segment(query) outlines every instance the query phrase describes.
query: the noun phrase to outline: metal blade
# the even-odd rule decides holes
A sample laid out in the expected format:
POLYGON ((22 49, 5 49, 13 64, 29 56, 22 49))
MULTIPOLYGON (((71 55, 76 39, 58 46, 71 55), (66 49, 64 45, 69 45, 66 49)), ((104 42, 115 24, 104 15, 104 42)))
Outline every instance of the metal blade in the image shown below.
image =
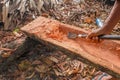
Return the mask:
POLYGON ((68 38, 73 39, 77 38, 79 36, 77 34, 70 32, 69 32, 67 36, 68 38))

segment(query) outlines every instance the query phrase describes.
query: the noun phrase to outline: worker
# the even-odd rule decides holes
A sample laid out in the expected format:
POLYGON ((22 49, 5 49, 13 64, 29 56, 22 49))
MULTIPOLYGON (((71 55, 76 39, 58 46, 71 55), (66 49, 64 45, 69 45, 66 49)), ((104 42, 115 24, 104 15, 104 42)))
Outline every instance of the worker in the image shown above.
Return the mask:
POLYGON ((102 35, 109 34, 111 33, 113 29, 120 19, 120 0, 116 0, 114 5, 109 15, 105 21, 102 27, 93 31, 88 34, 87 39, 98 40, 98 36, 102 35))

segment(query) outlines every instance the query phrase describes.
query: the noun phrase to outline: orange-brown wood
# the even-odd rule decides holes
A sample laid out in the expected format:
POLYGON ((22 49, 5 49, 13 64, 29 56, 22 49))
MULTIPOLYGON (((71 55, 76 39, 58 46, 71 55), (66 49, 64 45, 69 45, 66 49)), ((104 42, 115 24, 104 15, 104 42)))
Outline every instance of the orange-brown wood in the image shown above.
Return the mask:
POLYGON ((108 71, 108 72, 111 71, 116 74, 117 74, 117 77, 120 77, 120 41, 105 40, 99 43, 92 42, 82 38, 70 39, 67 38, 68 31, 69 32, 73 32, 78 34, 79 33, 88 33, 88 32, 84 30, 79 28, 79 27, 72 26, 70 25, 64 24, 55 20, 48 19, 43 17, 40 17, 35 20, 22 28, 21 29, 22 31, 26 33, 29 37, 34 38, 37 40, 49 43, 62 48, 64 50, 62 51, 67 50, 69 53, 70 51, 72 55, 78 55, 76 56, 81 57, 93 63, 101 66, 109 70, 108 71))

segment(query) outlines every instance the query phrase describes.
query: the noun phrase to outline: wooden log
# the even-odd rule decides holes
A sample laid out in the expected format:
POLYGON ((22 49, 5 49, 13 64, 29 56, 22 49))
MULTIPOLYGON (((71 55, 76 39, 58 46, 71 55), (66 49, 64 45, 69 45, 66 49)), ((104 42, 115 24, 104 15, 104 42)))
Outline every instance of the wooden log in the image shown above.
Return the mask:
POLYGON ((52 48, 63 51, 63 52, 71 57, 76 58, 88 64, 90 64, 94 65, 103 71, 108 73, 112 75, 120 78, 120 41, 105 40, 99 43, 94 43, 82 38, 71 39, 67 38, 67 36, 68 32, 72 32, 77 34, 80 33, 88 33, 88 32, 84 30, 77 27, 61 23, 55 20, 48 19, 43 17, 40 17, 38 18, 29 24, 20 29, 30 37, 37 40, 42 43, 48 45, 46 46, 50 46, 52 48))
POLYGON ((38 42, 28 37, 29 38, 25 38, 27 39, 22 43, 24 44, 22 44, 13 52, 11 56, 5 59, 4 59, 2 63, 0 63, 0 73, 5 72, 3 71, 7 70, 7 68, 8 68, 11 63, 12 65, 12 62, 18 58, 26 52, 30 51, 31 49, 35 47, 36 44, 38 44, 38 42))

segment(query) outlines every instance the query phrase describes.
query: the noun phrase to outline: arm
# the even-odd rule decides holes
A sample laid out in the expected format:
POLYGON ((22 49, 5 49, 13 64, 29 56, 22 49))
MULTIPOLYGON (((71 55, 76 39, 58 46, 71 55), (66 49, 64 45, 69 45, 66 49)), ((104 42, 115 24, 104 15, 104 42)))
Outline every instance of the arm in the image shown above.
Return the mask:
POLYGON ((87 38, 91 39, 91 38, 99 36, 99 35, 108 34, 111 32, 114 27, 118 22, 120 19, 120 0, 116 0, 116 1, 109 15, 105 21, 105 22, 102 28, 98 29, 94 31, 87 35, 89 36, 87 38))

